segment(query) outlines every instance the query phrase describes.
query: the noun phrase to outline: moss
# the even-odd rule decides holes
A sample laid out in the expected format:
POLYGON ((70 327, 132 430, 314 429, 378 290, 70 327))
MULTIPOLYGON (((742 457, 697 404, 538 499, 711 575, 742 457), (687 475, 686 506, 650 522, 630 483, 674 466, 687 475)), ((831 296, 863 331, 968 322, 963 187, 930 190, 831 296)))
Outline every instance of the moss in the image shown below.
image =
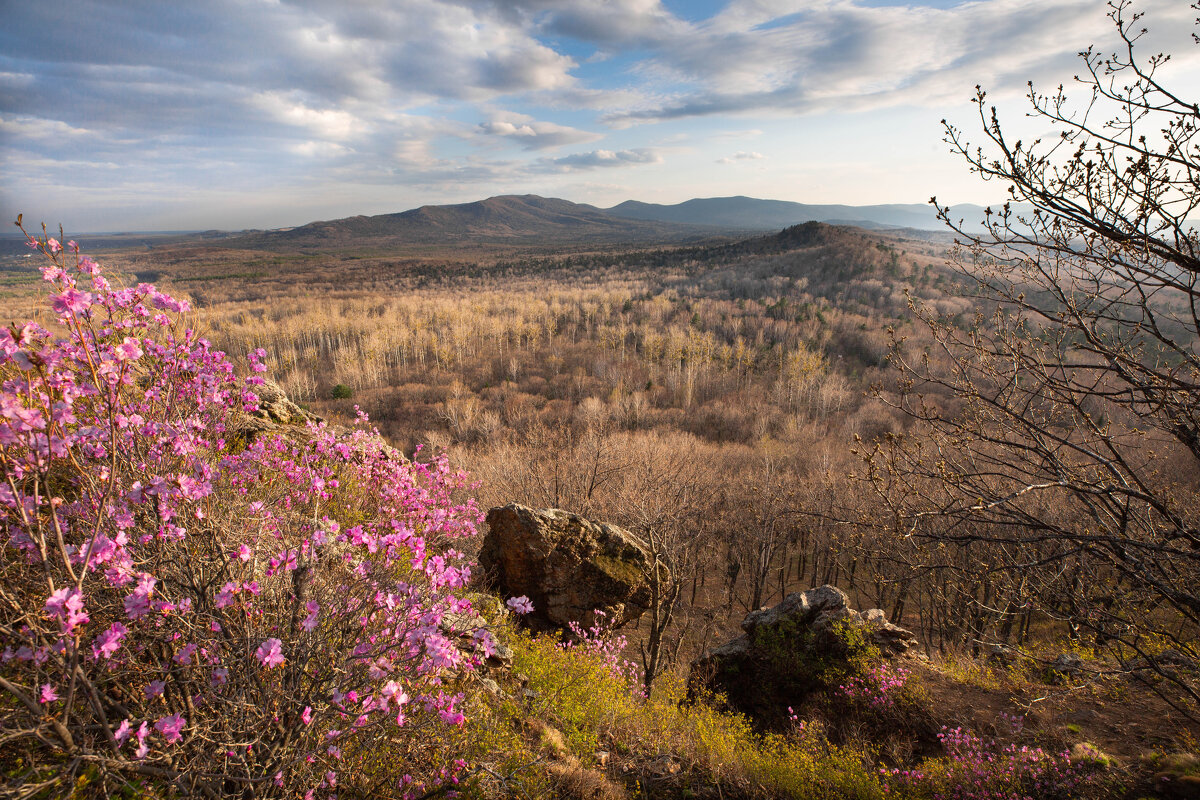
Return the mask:
POLYGON ((635 564, 628 560, 603 554, 597 554, 592 557, 592 562, 607 576, 615 581, 634 586, 638 584, 643 578, 642 570, 635 564))

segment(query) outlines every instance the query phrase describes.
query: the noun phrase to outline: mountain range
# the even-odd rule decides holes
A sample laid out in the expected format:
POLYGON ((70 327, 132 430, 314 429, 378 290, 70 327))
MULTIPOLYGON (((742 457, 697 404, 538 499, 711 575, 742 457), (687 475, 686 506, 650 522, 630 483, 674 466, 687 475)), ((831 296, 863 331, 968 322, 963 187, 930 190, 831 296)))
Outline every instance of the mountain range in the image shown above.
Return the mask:
MULTIPOLYGON (((445 205, 428 205, 398 213, 317 221, 293 228, 247 232, 236 236, 237 243, 252 247, 277 246, 321 247, 347 245, 362 239, 376 242, 433 243, 476 242, 486 243, 569 242, 578 244, 701 239, 723 234, 776 230, 808 221, 815 221, 877 229, 945 230, 930 205, 912 204, 856 206, 842 205, 817 205, 743 197, 694 199, 671 206, 629 200, 608 209, 535 195, 504 195, 468 203, 445 205)), ((955 213, 968 219, 982 218, 982 206, 956 206, 955 213)))
MULTIPOLYGON (((651 204, 630 200, 608 209, 607 213, 631 219, 710 226, 726 229, 759 230, 775 230, 808 221, 853 225, 866 228, 912 228, 922 230, 941 230, 945 227, 938 219, 932 206, 920 204, 896 204, 857 206, 843 205, 819 205, 737 196, 733 197, 695 199, 672 205, 651 204)), ((956 214, 982 217, 983 207, 962 205, 955 207, 956 214)))
MULTIPOLYGON (((472 244, 494 245, 571 244, 598 244, 696 241, 724 235, 778 230, 809 221, 851 225, 871 229, 906 229, 919 236, 935 236, 946 231, 930 205, 914 204, 868 205, 818 205, 747 197, 697 198, 669 206, 630 200, 609 208, 532 195, 503 195, 468 203, 425 206, 397 213, 317 221, 295 227, 269 230, 77 235, 88 249, 108 249, 135 246, 155 247, 200 239, 215 245, 262 249, 347 247, 363 241, 377 245, 424 244, 439 245, 472 244)), ((983 218, 982 206, 956 205, 953 214, 970 222, 983 218)), ((23 252, 23 241, 16 237, 0 237, 0 253, 23 252)))

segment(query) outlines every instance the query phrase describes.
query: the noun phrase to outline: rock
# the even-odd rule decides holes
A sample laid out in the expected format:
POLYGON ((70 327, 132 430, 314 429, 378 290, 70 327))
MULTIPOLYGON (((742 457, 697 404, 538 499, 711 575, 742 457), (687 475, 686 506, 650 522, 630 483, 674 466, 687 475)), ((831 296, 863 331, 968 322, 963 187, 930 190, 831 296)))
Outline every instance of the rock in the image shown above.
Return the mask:
POLYGON ((485 663, 486 666, 493 669, 506 669, 511 666, 514 655, 513 651, 510 647, 500 640, 496 639, 494 642, 494 652, 486 658, 485 663))
POLYGON ((779 605, 751 612, 744 618, 741 627, 749 635, 760 627, 770 628, 785 624, 807 627, 820 638, 829 638, 838 622, 848 621, 868 631, 874 644, 887 654, 900 654, 906 652, 917 643, 916 636, 909 631, 889 622, 881 609, 871 609, 858 613, 850 607, 849 598, 842 590, 830 585, 826 585, 803 592, 790 593, 779 605))
POLYGON ((231 428, 230 433, 246 442, 250 442, 263 433, 277 431, 286 426, 299 427, 306 425, 309 421, 320 422, 322 418, 298 406, 289 399, 279 385, 270 380, 264 380, 263 384, 254 388, 254 393, 259 397, 259 406, 256 410, 240 416, 231 428))
POLYGON ((648 609, 651 598, 646 576, 652 562, 647 546, 633 534, 613 525, 593 522, 573 513, 555 509, 537 510, 514 503, 489 510, 487 518, 489 530, 483 542, 478 562, 499 593, 506 596, 528 596, 535 609, 524 621, 537 629, 564 629, 573 621, 589 627, 594 621, 593 610, 603 610, 617 626, 635 619, 648 609))
POLYGON ((910 649, 917 644, 917 638, 913 633, 888 621, 884 612, 880 609, 871 609, 859 614, 857 620, 870 632, 872 641, 885 655, 898 655, 908 653, 910 649))
POLYGON ((1015 658, 1015 654, 1010 647, 1000 644, 995 644, 988 647, 987 661, 1003 668, 1007 668, 1011 666, 1015 658))
POLYGON ((264 380, 262 385, 253 388, 253 392, 259 397, 259 409, 251 413, 252 416, 282 425, 301 425, 311 421, 320 421, 319 417, 306 410, 301 408, 291 401, 280 386, 271 380, 264 380))
POLYGON ((1062 653, 1055 658, 1048 666, 1051 678, 1064 676, 1071 678, 1079 677, 1083 669, 1083 661, 1081 657, 1074 653, 1062 653))
POLYGON ((883 611, 876 609, 858 612, 851 608, 848 596, 836 587, 826 585, 803 592, 790 594, 778 605, 753 611, 744 618, 741 626, 745 633, 713 649, 692 664, 689 686, 692 694, 712 690, 722 693, 735 709, 765 720, 790 705, 796 705, 811 691, 824 688, 821 677, 831 661, 851 655, 850 650, 873 643, 885 657, 905 655, 918 641, 913 633, 889 622, 883 611), (846 636, 843 628, 856 629, 865 636, 846 636))

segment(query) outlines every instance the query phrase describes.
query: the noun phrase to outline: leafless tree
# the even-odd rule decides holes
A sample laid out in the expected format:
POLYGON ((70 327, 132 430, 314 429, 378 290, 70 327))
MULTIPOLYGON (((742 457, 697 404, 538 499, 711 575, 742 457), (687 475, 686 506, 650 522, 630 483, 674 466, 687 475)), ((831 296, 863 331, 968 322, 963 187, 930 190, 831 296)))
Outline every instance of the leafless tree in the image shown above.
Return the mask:
POLYGON ((1194 660, 1200 651, 1200 246, 1192 218, 1200 204, 1200 107, 1166 84, 1168 56, 1142 54, 1144 29, 1129 0, 1114 0, 1109 12, 1123 47, 1107 57, 1089 47, 1070 99, 1062 86, 1045 95, 1028 86, 1029 115, 1055 134, 1030 142, 1014 141, 980 88, 976 98, 984 146, 972 146, 961 129, 946 124, 946 141, 982 179, 1006 183, 1010 202, 987 213, 983 229, 970 228, 939 205, 939 214, 958 234, 954 265, 974 291, 981 310, 973 325, 961 327, 917 301, 913 307, 933 338, 923 349, 896 340, 893 359, 906 376, 900 403, 920 424, 867 453, 868 475, 887 502, 899 528, 913 543, 938 542, 922 557, 941 558, 952 548, 974 546, 981 554, 976 580, 990 572, 1022 577, 1009 583, 1027 596, 990 600, 1001 618, 1028 601, 1076 631, 1087 631, 1126 668, 1167 678, 1177 703, 1200 701, 1197 685, 1160 656, 1170 648, 1194 660))

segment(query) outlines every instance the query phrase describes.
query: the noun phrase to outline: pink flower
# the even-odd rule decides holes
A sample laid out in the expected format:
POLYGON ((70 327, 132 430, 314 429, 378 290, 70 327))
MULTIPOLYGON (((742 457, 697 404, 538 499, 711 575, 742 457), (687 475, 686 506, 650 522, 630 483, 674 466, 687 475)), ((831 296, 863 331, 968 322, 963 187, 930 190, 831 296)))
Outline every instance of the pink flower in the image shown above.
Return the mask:
POLYGON ((186 719, 177 713, 167 717, 161 718, 155 723, 154 728, 160 732, 166 739, 168 743, 174 744, 182 738, 182 730, 186 723, 186 719))
POLYGON ((121 745, 127 740, 131 733, 132 727, 128 717, 120 725, 114 733, 114 738, 119 746, 121 745))
POLYGON ((187 643, 175 657, 175 661, 180 664, 186 664, 190 662, 192 657, 198 649, 198 645, 194 643, 187 643))
POLYGON ((532 612, 534 607, 530 599, 523 594, 522 596, 510 598, 506 603, 507 607, 514 613, 524 615, 532 612))
POLYGON ((164 682, 156 680, 151 682, 145 686, 144 691, 148 700, 162 695, 165 687, 164 682))
POLYGON ((122 640, 129 630, 120 623, 114 623, 110 628, 100 634, 93 643, 93 653, 96 658, 108 659, 119 649, 122 640))
POLYGON ((138 340, 131 337, 125 337, 122 344, 114 348, 114 354, 118 361, 136 360, 143 355, 143 351, 139 345, 138 340))
POLYGON ((40 703, 47 704, 59 699, 59 697, 53 685, 47 683, 41 686, 40 703))
POLYGON ((64 632, 69 633, 77 626, 89 621, 89 617, 84 608, 84 599, 81 591, 74 588, 63 588, 55 592, 46 600, 45 607, 48 613, 61 618, 64 632))
POLYGON ((146 614, 150 608, 150 598, 153 594, 157 579, 147 574, 141 574, 134 592, 127 596, 124 601, 124 607, 129 618, 136 619, 146 614))
POLYGON ((282 653, 281 642, 278 638, 267 638, 259 647, 256 652, 256 656, 265 668, 271 668, 281 665, 285 660, 282 653))
POLYGON ((67 289, 62 293, 52 298, 52 307, 58 314, 79 313, 87 309, 94 302, 94 295, 71 287, 67 289))
POLYGON ((236 584, 227 581, 215 597, 215 604, 217 609, 226 607, 232 603, 237 589, 236 584))
POLYGON ((306 609, 309 613, 307 617, 301 622, 301 626, 304 631, 310 632, 316 628, 318 623, 318 614, 320 607, 318 603, 314 601, 308 601, 305 606, 306 609))
POLYGON ((145 741, 149 733, 149 728, 147 723, 143 721, 134 735, 138 742, 138 747, 135 753, 136 759, 143 759, 149 752, 149 746, 145 741))
POLYGON ((312 710, 310 706, 306 706, 301 714, 301 719, 305 725, 310 725, 312 718, 312 710))
POLYGON ((249 561, 252 556, 252 549, 247 545, 244 544, 239 547, 237 555, 240 560, 245 561, 249 561))

